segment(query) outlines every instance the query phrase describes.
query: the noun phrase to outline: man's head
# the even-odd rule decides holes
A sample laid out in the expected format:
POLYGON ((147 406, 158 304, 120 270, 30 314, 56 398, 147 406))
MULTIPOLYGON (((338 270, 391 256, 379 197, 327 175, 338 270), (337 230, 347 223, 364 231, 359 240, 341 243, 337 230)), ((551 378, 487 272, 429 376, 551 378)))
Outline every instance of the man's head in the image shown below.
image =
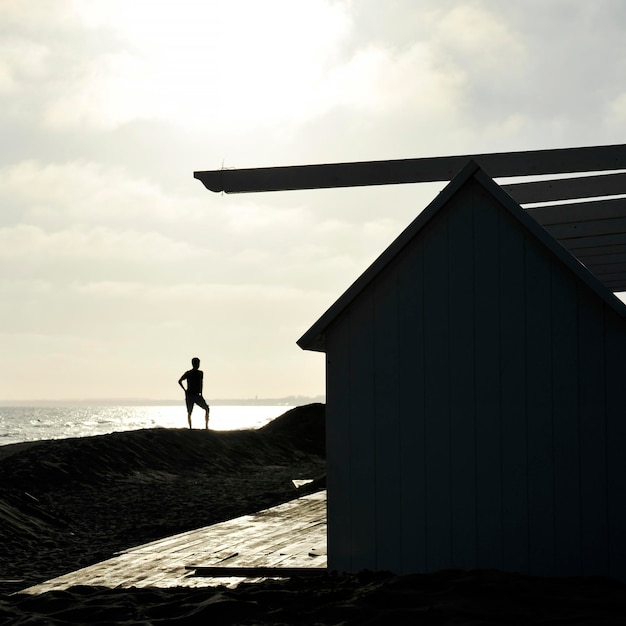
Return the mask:
POLYGON ((199 368, 200 364, 200 359, 196 357, 193 357, 191 361, 193 368, 195 369, 199 368))

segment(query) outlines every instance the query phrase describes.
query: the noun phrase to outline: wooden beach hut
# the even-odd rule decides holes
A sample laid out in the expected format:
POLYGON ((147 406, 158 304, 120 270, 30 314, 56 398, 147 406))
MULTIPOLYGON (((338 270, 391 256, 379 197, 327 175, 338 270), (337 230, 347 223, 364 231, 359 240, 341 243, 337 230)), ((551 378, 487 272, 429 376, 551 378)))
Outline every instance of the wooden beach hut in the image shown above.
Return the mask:
MULTIPOLYGON (((582 151, 550 151, 435 160, 435 167, 464 167, 437 197, 299 340, 301 348, 326 352, 327 391, 328 567, 342 571, 391 570, 400 573, 433 571, 448 568, 489 568, 543 575, 609 575, 626 581, 626 404, 622 390, 626 379, 626 307, 612 292, 626 289, 626 205, 622 197, 523 210, 520 202, 626 194, 623 173, 503 186, 496 184, 489 175, 512 176, 508 163, 520 174, 626 168, 626 146, 615 146, 582 151)), ((283 188, 297 188, 298 175, 282 172, 283 188)), ((264 188, 257 169, 249 186, 264 188)), ((266 175, 272 189, 278 172, 266 175)), ((383 171, 379 184, 393 178, 383 171)))

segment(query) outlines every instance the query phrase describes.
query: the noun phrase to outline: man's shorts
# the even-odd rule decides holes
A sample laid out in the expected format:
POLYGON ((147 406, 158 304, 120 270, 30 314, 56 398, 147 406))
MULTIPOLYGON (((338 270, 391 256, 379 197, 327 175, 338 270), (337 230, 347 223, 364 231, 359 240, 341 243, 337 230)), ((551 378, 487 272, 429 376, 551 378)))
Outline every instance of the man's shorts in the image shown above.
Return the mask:
POLYGON ((208 411, 209 406, 201 394, 196 394, 186 393, 186 404, 188 413, 191 413, 194 405, 195 404, 208 411))

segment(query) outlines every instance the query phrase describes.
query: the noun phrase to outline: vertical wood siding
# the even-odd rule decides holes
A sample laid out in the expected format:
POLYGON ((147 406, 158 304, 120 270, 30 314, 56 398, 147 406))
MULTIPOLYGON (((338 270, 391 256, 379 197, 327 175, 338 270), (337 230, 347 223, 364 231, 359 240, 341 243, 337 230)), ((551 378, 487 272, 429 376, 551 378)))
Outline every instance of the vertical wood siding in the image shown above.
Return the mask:
POLYGON ((552 574, 554 558, 554 481, 551 457, 553 450, 553 425, 552 368, 550 297, 551 282, 550 261, 545 251, 527 241, 525 248, 525 345, 526 391, 527 461, 529 524, 529 572, 533 574, 552 574))
POLYGON ((348 333, 343 324, 339 323, 332 334, 333 350, 327 353, 326 374, 327 409, 326 420, 326 458, 332 460, 326 465, 327 485, 327 518, 333 530, 327 533, 328 566, 332 569, 345 570, 352 570, 352 544, 351 539, 352 517, 352 506, 351 471, 352 467, 351 398, 350 389, 345 387, 351 379, 350 364, 351 358, 348 333))
POLYGON ((449 309, 450 389, 449 401, 450 419, 450 450, 452 467, 450 488, 452 525, 451 534, 451 561, 463 568, 473 568, 476 561, 477 549, 477 465, 475 440, 476 418, 476 383, 474 357, 478 340, 474 334, 473 316, 467 313, 474 305, 476 290, 473 266, 479 252, 475 251, 473 236, 466 236, 474 232, 474 216, 472 211, 464 211, 456 203, 461 199, 457 196, 451 201, 456 205, 452 208, 459 219, 448 221, 449 274, 458 278, 451 289, 452 300, 449 309))
POLYGON ((556 531, 554 541, 554 573, 566 573, 579 576, 582 572, 580 547, 581 543, 580 455, 580 434, 578 388, 579 384, 577 287, 573 278, 563 272, 560 280, 553 280, 551 284, 551 324, 553 359, 552 382, 555 401, 552 407, 554 469, 554 522, 556 531))
POLYGON ((624 401, 624 391, 626 376, 626 330, 623 319, 618 318, 614 311, 605 306, 605 373, 606 377, 607 451, 608 534, 609 542, 609 575, 626 580, 626 456, 624 452, 626 439, 626 409, 624 401))
POLYGON ((503 562, 514 571, 528 572, 529 566, 529 532, 528 475, 526 468, 528 447, 526 375, 525 260, 525 242, 523 230, 513 227, 504 217, 500 220, 498 258, 507 258, 507 264, 499 263, 499 280, 496 288, 500 296, 499 306, 500 318, 497 332, 499 345, 500 367, 501 428, 502 454, 502 506, 503 524, 502 528, 503 562))
POLYGON ((579 391, 580 465, 581 487, 581 552, 582 566, 585 573, 597 574, 606 573, 608 564, 607 528, 606 421, 604 346, 604 326, 603 305, 595 299, 585 298, 583 293, 578 301, 579 357, 579 391))
POLYGON ((402 271, 398 271, 398 370, 396 374, 398 382, 399 452, 400 471, 397 480, 400 488, 401 506, 399 513, 401 525, 400 539, 401 559, 397 571, 427 571, 425 546, 427 542, 426 525, 426 452, 425 373, 426 369, 424 325, 415 321, 423 318, 424 301, 423 296, 424 270, 422 246, 415 246, 408 249, 402 271))
POLYGON ((452 512, 451 501, 450 404, 450 348, 448 331, 450 303, 449 282, 437 280, 440 273, 446 274, 448 270, 448 239, 447 220, 437 220, 425 235, 423 242, 424 249, 423 316, 426 365, 424 373, 425 449, 426 488, 424 505, 426 513, 426 561, 428 569, 443 569, 451 559, 451 542, 452 512), (429 302, 436 302, 437 306, 429 306, 429 302))
POLYGON ((399 394, 397 371, 399 354, 397 282, 393 280, 386 280, 375 290, 374 303, 374 326, 377 330, 374 334, 374 356, 377 372, 373 384, 375 416, 386 415, 386 420, 376 419, 374 432, 375 442, 375 477, 374 490, 376 495, 375 520, 376 546, 376 562, 379 569, 390 570, 397 569, 401 562, 401 519, 399 514, 389 515, 388 510, 401 511, 401 485, 398 478, 401 474, 400 455, 400 427, 399 394))
POLYGON ((349 344, 351 357, 349 386, 351 405, 350 423, 351 443, 351 469, 350 478, 352 505, 352 523, 351 534, 353 567, 357 570, 367 568, 371 551, 376 545, 375 516, 377 500, 376 495, 376 457, 374 383, 377 368, 374 359, 374 310, 373 301, 370 297, 352 312, 349 330, 349 344), (354 433, 360 433, 355 438, 354 433))
POLYGON ((567 269, 477 182, 469 181, 329 328, 327 334, 327 418, 329 567, 342 570, 387 569, 399 572, 423 572, 446 568, 499 568, 536 574, 608 574, 626 578, 625 411, 621 390, 626 382, 626 334, 624 321, 567 269))
MULTIPOLYGON (((500 214, 492 208, 493 200, 478 184, 473 193, 474 217, 473 240, 475 253, 473 268, 474 295, 473 308, 469 313, 474 327, 475 342, 474 357, 475 405, 476 416, 475 445, 477 484, 477 560, 489 568, 502 568, 502 442, 500 412, 501 405, 500 390, 500 349, 498 328, 500 320, 499 263, 494 263, 499 253, 498 235, 500 214)), ((460 206, 459 211, 466 210, 465 206, 460 206)))

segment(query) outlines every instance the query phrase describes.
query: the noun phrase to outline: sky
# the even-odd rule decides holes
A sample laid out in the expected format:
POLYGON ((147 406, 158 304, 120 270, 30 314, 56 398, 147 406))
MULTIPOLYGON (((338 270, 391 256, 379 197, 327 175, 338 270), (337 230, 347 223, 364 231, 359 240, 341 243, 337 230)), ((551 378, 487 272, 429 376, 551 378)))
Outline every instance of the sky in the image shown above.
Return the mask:
POLYGON ((177 381, 195 355, 202 359, 206 398, 268 398, 324 394, 324 354, 302 351, 295 342, 435 196, 441 185, 414 185, 236 195, 210 193, 192 175, 197 170, 404 158, 626 143, 626 3, 621 0, 469 0, 221 0, 0 0, 0 401, 105 398, 178 398, 177 381))

